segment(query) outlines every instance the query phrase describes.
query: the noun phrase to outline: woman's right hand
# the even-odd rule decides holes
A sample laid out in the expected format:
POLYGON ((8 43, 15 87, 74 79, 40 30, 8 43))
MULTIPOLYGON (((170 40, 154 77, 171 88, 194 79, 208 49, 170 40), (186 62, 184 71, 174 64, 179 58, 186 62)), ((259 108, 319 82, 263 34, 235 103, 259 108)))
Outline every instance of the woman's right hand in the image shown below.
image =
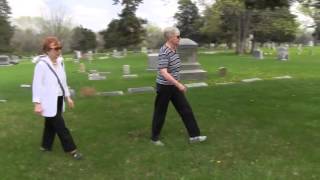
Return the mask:
POLYGON ((177 87, 181 92, 186 92, 187 91, 187 87, 185 86, 181 83, 179 83, 177 87))
POLYGON ((39 103, 35 103, 34 110, 35 113, 39 115, 41 115, 43 110, 41 104, 39 103))

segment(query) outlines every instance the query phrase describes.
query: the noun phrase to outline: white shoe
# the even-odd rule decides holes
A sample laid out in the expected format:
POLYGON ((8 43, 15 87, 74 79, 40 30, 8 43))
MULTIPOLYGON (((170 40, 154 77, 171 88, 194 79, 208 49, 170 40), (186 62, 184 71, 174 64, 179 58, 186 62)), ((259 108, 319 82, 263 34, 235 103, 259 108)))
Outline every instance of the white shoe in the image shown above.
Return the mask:
POLYGON ((165 144, 159 140, 155 141, 151 140, 151 143, 157 146, 164 146, 165 144))
POLYGON ((190 137, 189 140, 190 143, 202 142, 206 140, 207 138, 207 136, 198 136, 194 137, 190 137))

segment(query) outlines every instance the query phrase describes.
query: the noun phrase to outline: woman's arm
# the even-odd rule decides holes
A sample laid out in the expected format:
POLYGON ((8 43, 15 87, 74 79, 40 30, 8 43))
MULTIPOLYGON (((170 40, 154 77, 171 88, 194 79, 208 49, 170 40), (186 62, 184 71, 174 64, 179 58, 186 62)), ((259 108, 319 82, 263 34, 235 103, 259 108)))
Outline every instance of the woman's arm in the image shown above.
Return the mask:
POLYGON ((178 81, 169 73, 168 74, 167 68, 163 68, 161 69, 160 70, 160 74, 168 81, 177 87, 180 91, 185 92, 187 89, 183 84, 178 81))

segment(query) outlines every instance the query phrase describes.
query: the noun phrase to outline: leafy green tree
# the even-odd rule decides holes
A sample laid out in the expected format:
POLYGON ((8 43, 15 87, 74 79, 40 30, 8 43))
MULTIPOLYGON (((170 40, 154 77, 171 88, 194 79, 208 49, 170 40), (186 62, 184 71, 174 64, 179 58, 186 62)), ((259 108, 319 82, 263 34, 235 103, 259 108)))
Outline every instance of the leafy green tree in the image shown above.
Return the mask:
POLYGON ((80 26, 73 29, 73 33, 71 41, 71 49, 74 50, 79 50, 83 51, 94 50, 97 46, 96 36, 94 32, 81 26, 80 26))
POLYGON ((279 42, 277 43, 286 42, 292 42, 295 38, 298 29, 298 25, 295 20, 295 16, 291 14, 288 8, 280 8, 278 9, 270 10, 266 10, 253 15, 252 26, 252 34, 254 34, 254 41, 263 43, 268 41, 279 42))
POLYGON ((119 14, 120 19, 115 19, 110 22, 107 30, 100 32, 104 37, 105 44, 105 48, 115 47, 119 48, 135 46, 139 44, 143 41, 145 35, 145 31, 142 25, 146 23, 146 20, 136 17, 135 12, 138 6, 143 0, 125 0, 121 1, 117 0, 113 0, 115 4, 121 3, 124 7, 120 15, 119 14))
POLYGON ((207 35, 208 39, 212 42, 221 43, 226 43, 231 48, 232 42, 236 42, 238 34, 238 23, 240 14, 244 7, 242 2, 238 0, 217 0, 216 3, 206 9, 204 13, 204 25, 201 29, 202 32, 207 35))
POLYGON ((314 39, 316 40, 315 42, 319 41, 320 39, 320 0, 299 0, 299 2, 303 5, 302 12, 303 12, 307 15, 308 15, 313 18, 315 24, 314 25, 315 30, 313 34, 314 39))
POLYGON ((230 42, 236 42, 236 52, 242 55, 245 51, 245 42, 251 32, 257 35, 257 40, 263 41, 267 38, 280 42, 292 40, 296 25, 288 9, 291 1, 287 0, 218 0, 213 5, 206 10, 205 17, 205 24, 202 30, 208 34, 212 33, 212 35, 217 36, 217 41, 222 40, 230 45, 230 42), (268 17, 265 16, 264 12, 269 11, 269 14, 276 14, 276 11, 282 8, 285 13, 288 17, 281 16, 280 13, 278 19, 276 16, 268 17), (271 28, 281 31, 280 34, 271 28), (275 35, 271 38, 270 34, 275 35))
POLYGON ((158 27, 150 24, 147 24, 146 28, 146 34, 145 43, 148 48, 157 49, 159 49, 161 45, 165 42, 161 28, 158 27))
POLYGON ((10 24, 9 21, 9 17, 11 13, 11 10, 8 4, 7 0, 0 0, 0 52, 8 52, 11 50, 10 45, 10 40, 13 34, 13 28, 10 24))
POLYGON ((202 18, 199 14, 199 11, 195 3, 194 3, 190 0, 179 0, 178 3, 179 4, 178 9, 179 10, 174 16, 174 17, 177 21, 177 27, 180 31, 182 37, 184 37, 189 38, 198 42, 201 41, 202 34, 201 33, 200 29, 203 24, 203 22, 202 18))

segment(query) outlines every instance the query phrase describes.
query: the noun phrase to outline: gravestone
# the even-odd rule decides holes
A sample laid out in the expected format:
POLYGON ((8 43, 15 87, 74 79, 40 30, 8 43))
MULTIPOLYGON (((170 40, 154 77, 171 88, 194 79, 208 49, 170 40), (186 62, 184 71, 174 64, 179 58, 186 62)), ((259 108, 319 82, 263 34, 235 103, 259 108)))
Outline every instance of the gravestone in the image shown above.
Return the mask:
POLYGON ((88 79, 91 80, 105 80, 106 78, 106 76, 103 76, 99 74, 96 70, 90 70, 90 73, 88 75, 88 79))
POLYGON ((303 50, 302 48, 302 44, 299 44, 297 48, 298 51, 297 52, 298 55, 301 55, 303 50))
POLYGON ((7 66, 5 65, 10 65, 10 60, 9 56, 5 55, 0 55, 0 67, 2 65, 7 66))
POLYGON ((20 60, 20 58, 18 56, 14 55, 12 55, 10 61, 11 64, 18 64, 20 60))
POLYGON ((31 85, 27 84, 21 84, 20 87, 23 88, 31 88, 31 85))
POLYGON ((70 94, 71 97, 75 97, 76 94, 74 89, 72 89, 69 87, 68 86, 70 94))
POLYGON ((128 65, 123 65, 123 78, 129 79, 130 78, 135 78, 139 76, 136 74, 130 74, 130 66, 128 65))
POLYGON ((219 67, 218 70, 218 75, 221 77, 225 77, 227 73, 227 68, 223 67, 219 67))
POLYGON ((123 58, 123 55, 120 53, 122 52, 120 52, 115 49, 114 48, 112 55, 112 57, 117 58, 123 58))
POLYGON ((258 59, 264 59, 263 55, 263 51, 259 49, 255 50, 252 52, 252 54, 253 56, 258 59))
POLYGON ((93 52, 92 51, 88 51, 86 54, 87 59, 90 61, 94 60, 93 59, 93 52))
POLYGON ((141 53, 143 53, 147 54, 148 52, 148 51, 147 47, 141 47, 141 53))
POLYGON ((125 47, 122 52, 123 57, 124 56, 127 56, 127 49, 125 47))
POLYGON ((156 53, 152 53, 154 54, 148 54, 148 66, 147 70, 157 70, 158 60, 158 54, 156 53))
POLYGON ((110 91, 108 92, 101 92, 95 93, 99 96, 119 96, 124 95, 123 91, 110 91))
POLYGON ((130 66, 128 65, 123 65, 123 75, 129 75, 130 73, 130 66))
POLYGON ((78 61, 82 58, 82 54, 81 51, 75 50, 74 53, 74 59, 78 61))
POLYGON ((200 64, 197 61, 197 50, 198 44, 190 39, 184 38, 182 38, 179 43, 179 46, 177 50, 179 54, 181 61, 181 67, 180 76, 181 80, 203 80, 207 78, 207 72, 202 69, 200 64))
POLYGON ((285 61, 289 59, 288 48, 281 46, 277 49, 278 55, 278 60, 285 61))
POLYGON ((128 93, 132 94, 133 93, 137 93, 150 92, 154 92, 154 88, 152 87, 141 87, 137 88, 128 88, 128 93))
POLYGON ((249 79, 244 79, 240 81, 247 83, 258 81, 261 81, 263 79, 257 78, 251 78, 249 79))
POLYGON ((203 87, 207 87, 208 85, 208 84, 204 82, 201 82, 197 83, 193 83, 185 84, 186 87, 189 88, 203 87))
POLYGON ((79 72, 82 73, 86 72, 86 68, 84 63, 80 63, 79 66, 79 72))

